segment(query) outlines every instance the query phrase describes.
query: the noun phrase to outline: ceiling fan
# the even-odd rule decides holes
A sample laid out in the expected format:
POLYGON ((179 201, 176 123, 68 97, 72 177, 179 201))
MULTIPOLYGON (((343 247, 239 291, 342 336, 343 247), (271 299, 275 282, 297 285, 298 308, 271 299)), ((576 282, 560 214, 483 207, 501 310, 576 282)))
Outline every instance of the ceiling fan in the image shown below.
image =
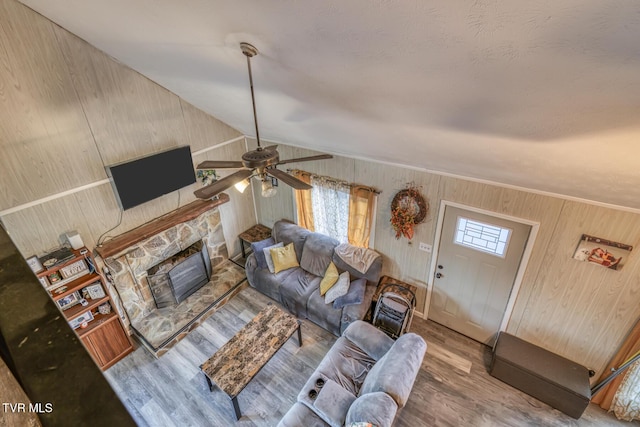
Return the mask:
POLYGON ((311 190, 312 186, 275 167, 279 165, 288 163, 327 159, 331 159, 332 155, 324 154, 284 160, 280 160, 276 144, 262 148, 259 134, 251 69, 250 58, 258 54, 257 49, 250 44, 242 42, 240 46, 243 53, 247 58, 247 62, 252 101, 255 128, 256 132, 257 148, 243 154, 240 161, 205 161, 197 165, 197 170, 226 169, 241 169, 229 175, 195 191, 195 196, 200 199, 209 199, 234 185, 242 192, 249 184, 249 179, 254 177, 260 180, 262 184, 262 197, 270 197, 275 195, 276 190, 273 186, 271 177, 275 178, 298 190, 311 190))

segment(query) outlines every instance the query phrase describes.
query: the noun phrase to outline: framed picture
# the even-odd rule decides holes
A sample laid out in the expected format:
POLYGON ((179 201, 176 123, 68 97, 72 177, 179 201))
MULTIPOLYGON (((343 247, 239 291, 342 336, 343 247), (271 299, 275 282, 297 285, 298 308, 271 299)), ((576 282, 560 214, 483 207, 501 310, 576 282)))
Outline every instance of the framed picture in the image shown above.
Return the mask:
POLYGON ((27 259, 26 258, 27 263, 34 273, 38 273, 45 269, 44 268, 37 256, 33 256, 27 259))
POLYGON ((50 284, 46 276, 42 276, 44 277, 40 277, 39 280, 43 287, 46 289, 50 284))
MULTIPOLYGON (((93 299, 99 299, 105 297, 105 293, 102 287, 99 283, 95 283, 97 284, 90 285, 85 288, 86 292, 88 298, 93 299)), ((83 293, 84 295, 84 290, 83 293)))
POLYGON ((79 303, 80 303, 81 297, 78 291, 76 291, 58 300, 57 299, 57 303, 62 310, 65 310, 79 303))
POLYGON ((59 271, 64 279, 77 276, 80 276, 84 274, 88 274, 88 267, 86 263, 83 259, 79 260, 61 268, 60 267, 59 271))
POLYGON ((584 234, 583 234, 579 242, 573 257, 576 260, 589 262, 607 268, 614 270, 620 270, 626 262, 633 248, 632 246, 584 234))
POLYGON ((87 323, 93 320, 94 318, 93 313, 92 315, 91 311, 88 311, 69 321, 69 325, 74 329, 76 329, 80 327, 83 323, 87 323))

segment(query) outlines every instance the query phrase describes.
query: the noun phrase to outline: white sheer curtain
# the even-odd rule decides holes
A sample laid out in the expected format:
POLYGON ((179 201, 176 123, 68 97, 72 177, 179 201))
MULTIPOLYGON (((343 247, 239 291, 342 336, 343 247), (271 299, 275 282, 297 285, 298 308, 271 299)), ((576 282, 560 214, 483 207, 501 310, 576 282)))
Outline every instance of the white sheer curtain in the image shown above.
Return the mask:
POLYGON ((338 182, 311 175, 311 182, 312 188, 311 193, 315 231, 333 237, 343 243, 348 242, 349 199, 350 191, 350 187, 345 183, 338 182))
POLYGON ((613 399, 611 409, 618 418, 622 420, 631 421, 640 419, 640 361, 636 361, 629 368, 613 399))

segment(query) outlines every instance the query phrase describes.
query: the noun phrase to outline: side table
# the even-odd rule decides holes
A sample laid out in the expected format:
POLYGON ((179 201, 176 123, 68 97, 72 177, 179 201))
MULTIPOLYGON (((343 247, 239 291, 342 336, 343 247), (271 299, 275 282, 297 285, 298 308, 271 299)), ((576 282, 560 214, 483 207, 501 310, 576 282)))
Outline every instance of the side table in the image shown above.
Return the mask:
POLYGON ((256 224, 238 235, 241 244, 242 258, 246 258, 246 254, 245 243, 250 245, 250 244, 266 239, 270 237, 272 232, 271 228, 265 226, 261 224, 256 224))

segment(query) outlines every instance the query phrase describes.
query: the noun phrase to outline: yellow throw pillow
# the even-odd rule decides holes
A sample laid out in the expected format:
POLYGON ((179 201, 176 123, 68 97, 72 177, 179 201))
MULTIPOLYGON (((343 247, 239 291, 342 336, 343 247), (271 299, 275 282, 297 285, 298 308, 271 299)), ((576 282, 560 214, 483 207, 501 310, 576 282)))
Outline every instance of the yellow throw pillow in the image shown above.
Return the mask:
POLYGON ((320 295, 322 296, 338 281, 339 275, 336 266, 331 261, 325 272, 325 274, 320 284, 320 295))
POLYGON ((270 252, 273 261, 275 273, 291 268, 300 266, 297 260, 295 251, 293 243, 289 243, 289 244, 283 247, 271 249, 270 252))

